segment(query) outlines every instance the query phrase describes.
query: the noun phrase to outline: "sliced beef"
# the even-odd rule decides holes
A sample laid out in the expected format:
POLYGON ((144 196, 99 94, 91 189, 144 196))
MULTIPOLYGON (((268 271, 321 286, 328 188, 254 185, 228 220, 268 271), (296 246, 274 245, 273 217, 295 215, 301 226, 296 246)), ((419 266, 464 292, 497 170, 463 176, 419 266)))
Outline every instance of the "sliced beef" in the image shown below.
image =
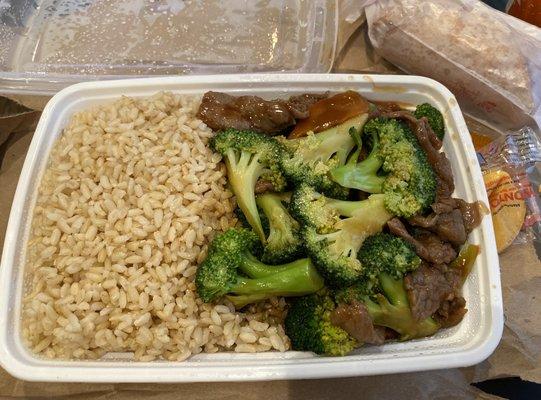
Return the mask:
POLYGON ((408 242, 412 244, 414 244, 414 238, 410 235, 402 221, 399 218, 395 217, 388 221, 387 224, 388 227, 391 232, 392 233, 402 238, 408 242))
POLYGON ((407 293, 409 302, 414 318, 419 321, 423 320, 435 314, 445 301, 450 301, 457 297, 457 293, 460 287, 460 281, 456 280, 453 275, 448 271, 446 265, 431 266, 424 264, 415 271, 407 275, 404 279, 404 283, 407 293))
POLYGON ((419 229, 417 231, 415 237, 410 234, 404 224, 398 218, 394 218, 387 222, 387 226, 392 233, 402 238, 413 245, 417 254, 425 261, 436 264, 442 264, 451 262, 455 258, 457 254, 451 244, 444 242, 435 234, 425 230, 419 229))
POLYGON ((407 220, 409 224, 423 228, 435 233, 443 240, 449 242, 455 246, 459 246, 465 243, 468 235, 474 228, 480 224, 483 214, 480 202, 468 203, 461 199, 457 199, 448 197, 450 198, 439 198, 437 202, 431 206, 434 212, 426 216, 417 215, 407 220))
POLYGON ((431 231, 437 234, 442 239, 449 242, 455 246, 459 246, 465 243, 467 238, 467 234, 462 214, 459 210, 455 209, 448 213, 440 214, 438 219, 438 223, 431 231))
POLYGON ((242 96, 238 97, 223 93, 210 91, 204 94, 197 114, 199 118, 214 130, 223 130, 229 128, 233 128, 241 130, 250 129, 258 132, 272 135, 277 134, 294 125, 297 118, 305 118, 308 114, 309 107, 314 103, 326 97, 326 95, 316 94, 310 94, 295 96, 288 100, 265 100, 256 96, 242 96))
POLYGON ((415 251, 420 257, 426 260, 430 258, 430 254, 429 254, 427 249, 418 242, 408 231, 406 227, 403 223, 399 218, 393 218, 387 222, 387 226, 392 234, 400 237, 415 247, 415 251))
POLYGON ((431 206, 432 210, 437 214, 441 214, 443 213, 450 212, 454 209, 457 208, 457 204, 456 199, 455 199, 451 197, 441 197, 431 206))
POLYGON ((369 118, 375 118, 383 115, 390 112, 402 111, 402 107, 397 103, 393 102, 379 101, 371 101, 372 105, 374 106, 369 114, 369 118))
POLYGON ((309 114, 309 110, 312 105, 317 102, 328 97, 328 93, 323 94, 304 94, 293 96, 291 96, 287 102, 287 105, 290 111, 293 115, 295 119, 303 119, 308 118, 309 114))
POLYGON ((437 224, 439 215, 435 213, 433 213, 427 216, 417 215, 412 217, 408 219, 408 223, 413 226, 416 226, 424 228, 434 228, 437 224))
POLYGON ((439 238, 456 246, 462 245, 468 239, 462 214, 458 209, 452 209, 451 211, 439 214, 433 213, 428 216, 415 216, 409 219, 408 220, 408 224, 424 228, 438 235, 439 238))
MULTIPOLYGON (((400 334, 392 329, 387 327, 386 326, 384 333, 385 341, 390 340, 395 340, 400 338, 400 334)), ((380 328, 379 326, 375 328, 380 328)))
POLYGON ((343 329, 349 334, 361 343, 380 344, 384 342, 386 333, 384 328, 374 326, 372 319, 365 305, 359 302, 354 302, 347 304, 339 304, 335 310, 331 314, 331 323, 343 329))
POLYGON ((454 326, 461 322, 464 316, 467 312, 467 309, 465 307, 466 303, 465 299, 461 296, 455 296, 452 300, 444 301, 433 317, 438 321, 442 328, 445 328, 454 326))
POLYGON ((414 237, 417 242, 416 248, 421 247, 425 249, 423 252, 428 254, 428 256, 423 257, 419 254, 420 257, 433 264, 445 264, 449 263, 455 259, 457 255, 456 251, 450 243, 444 241, 436 234, 426 230, 421 229, 417 229, 414 237))

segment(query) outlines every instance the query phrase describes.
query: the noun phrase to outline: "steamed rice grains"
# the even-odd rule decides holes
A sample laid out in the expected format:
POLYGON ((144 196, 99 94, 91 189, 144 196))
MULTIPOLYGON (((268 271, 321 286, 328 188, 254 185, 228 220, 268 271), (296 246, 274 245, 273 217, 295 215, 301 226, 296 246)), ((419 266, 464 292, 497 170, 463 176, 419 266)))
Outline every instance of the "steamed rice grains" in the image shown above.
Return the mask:
POLYGON ((136 99, 124 97, 114 103, 76 114, 55 144, 40 186, 33 218, 27 256, 28 287, 23 306, 23 337, 34 352, 49 358, 98 358, 108 352, 133 352, 137 360, 147 361, 159 358, 182 360, 193 354, 226 350, 241 352, 276 350, 284 351, 290 346, 281 326, 284 301, 277 299, 273 302, 251 307, 248 313, 237 313, 231 304, 206 305, 197 297, 193 280, 197 265, 205 255, 208 241, 217 233, 236 224, 232 211, 235 205, 234 199, 226 187, 225 169, 220 158, 206 146, 212 133, 202 122, 194 117, 198 104, 196 100, 167 93, 160 93, 150 98, 136 99))

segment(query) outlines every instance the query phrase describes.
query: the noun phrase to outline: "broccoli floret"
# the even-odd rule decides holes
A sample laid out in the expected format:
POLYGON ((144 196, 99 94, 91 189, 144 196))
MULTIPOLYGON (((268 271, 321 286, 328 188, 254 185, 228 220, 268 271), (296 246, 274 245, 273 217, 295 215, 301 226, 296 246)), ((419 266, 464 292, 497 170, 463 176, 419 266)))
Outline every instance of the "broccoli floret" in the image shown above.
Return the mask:
POLYGON ((403 279, 393 280, 389 275, 382 273, 379 277, 382 293, 370 296, 371 290, 364 287, 360 284, 333 294, 326 292, 320 292, 293 300, 284 323, 286 333, 290 339, 293 350, 310 351, 320 354, 335 356, 343 356, 362 344, 359 343, 343 329, 331 323, 331 314, 340 303, 362 302, 366 307, 374 325, 387 327, 394 330, 400 334, 400 340, 406 340, 428 336, 437 332, 440 326, 434 319, 428 318, 422 321, 416 321, 412 314, 403 284, 403 279))
MULTIPOLYGON (((290 199, 291 193, 267 193, 256 196, 256 203, 266 241, 261 258, 263 262, 271 264, 279 264, 288 262, 304 256, 304 246, 299 234, 300 226, 298 222, 290 215, 287 209, 287 204, 290 199)), ((234 212, 239 222, 241 227, 250 228, 250 225, 240 208, 236 207, 234 212)))
POLYGON ((337 289, 333 291, 335 298, 339 303, 344 302, 348 303, 352 301, 362 301, 367 296, 371 296, 381 291, 379 283, 379 274, 385 273, 395 279, 400 279, 406 274, 418 268, 421 264, 421 260, 415 252, 413 246, 402 239, 393 235, 386 233, 377 233, 365 239, 357 256, 363 267, 363 276, 352 286, 337 289))
POLYGON ((323 287, 323 281, 308 258, 297 260, 291 263, 273 266, 265 264, 257 260, 253 254, 260 245, 258 238, 254 232, 243 228, 232 228, 215 238, 210 244, 207 257, 198 267, 195 280, 197 291, 203 301, 209 302, 228 294, 230 299, 236 306, 241 307, 251 302, 265 299, 275 296, 300 296, 316 292, 323 287))
POLYGON ((303 243, 299 234, 300 227, 298 222, 291 216, 283 202, 289 199, 290 195, 287 194, 268 193, 257 196, 256 201, 263 214, 261 219, 268 221, 268 233, 262 256, 261 261, 272 264, 278 264, 283 263, 297 259, 303 255, 303 243))
POLYGON ((264 244, 266 239, 256 204, 254 190, 257 180, 261 177, 272 182, 275 190, 280 191, 285 188, 286 182, 279 168, 279 161, 282 157, 283 147, 276 139, 251 131, 241 131, 230 129, 219 133, 211 139, 211 147, 223 156, 227 170, 228 179, 239 206, 245 215, 247 220, 264 244))
POLYGON ((420 266, 421 260, 410 245, 402 239, 386 233, 379 233, 366 239, 359 252, 359 258, 365 270, 365 275, 362 280, 347 288, 336 290, 333 294, 338 303, 363 302, 366 306, 375 325, 386 326, 398 332, 403 340, 431 335, 439 329, 439 325, 431 318, 421 321, 416 321, 412 315, 403 281, 403 277, 420 266))
POLYGON ((428 103, 424 103, 417 106, 414 115, 417 119, 424 117, 426 117, 430 126, 439 139, 442 140, 444 136, 445 132, 445 126, 443 116, 441 112, 437 109, 428 103))
POLYGON ((345 187, 359 189, 369 193, 383 193, 385 197, 385 207, 394 215, 405 217, 410 217, 426 209, 434 202, 436 193, 436 176, 424 153, 410 129, 404 124, 394 119, 375 118, 367 122, 364 127, 364 134, 371 138, 371 151, 366 159, 359 162, 351 158, 347 164, 332 170, 330 174, 334 181, 345 187))
POLYGON ((378 282, 375 286, 368 286, 364 283, 360 282, 347 288, 336 290, 333 293, 333 297, 338 304, 343 303, 353 303, 357 302, 364 303, 372 319, 373 325, 388 327, 399 333, 401 341, 433 335, 441 326, 431 317, 418 321, 413 317, 402 278, 398 279, 394 279, 388 274, 384 273, 380 273, 377 278, 378 282))
POLYGON ((331 313, 336 306, 331 296, 326 292, 318 293, 296 299, 292 303, 289 309, 284 323, 285 331, 291 341, 293 350, 306 351, 310 351, 320 354, 332 356, 342 356, 352 351, 358 344, 356 340, 352 337, 343 329, 332 324, 330 319, 331 313))
POLYGON ((435 333, 440 327, 438 323, 430 317, 418 322, 413 316, 409 304, 406 291, 404 287, 403 278, 396 280, 386 273, 379 274, 379 282, 384 294, 377 294, 375 300, 365 297, 364 302, 375 325, 385 326, 392 329, 400 334, 400 340, 406 340, 428 336, 435 333))
POLYGON ((421 260, 412 245, 399 237, 385 233, 378 233, 367 238, 364 242, 359 252, 358 258, 365 267, 365 271, 370 272, 368 279, 374 278, 383 271, 395 279, 400 279, 406 274, 418 268, 421 264, 421 260))
POLYGON ((284 152, 281 162, 281 167, 284 174, 295 186, 305 182, 328 196, 338 198, 346 198, 350 190, 332 181, 329 176, 329 171, 335 168, 345 164, 349 154, 356 144, 350 133, 350 128, 360 129, 366 120, 367 115, 361 115, 332 128, 315 134, 309 133, 306 137, 282 141, 288 151, 284 152))
POLYGON ((360 281, 350 287, 329 291, 320 292, 294 300, 285 319, 285 330, 291 341, 293 349, 307 351, 334 356, 347 354, 355 348, 361 345, 343 329, 331 323, 331 314, 339 304, 356 303, 363 303, 366 307, 374 325, 387 327, 399 333, 401 341, 433 335, 441 326, 431 317, 419 322, 413 317, 402 278, 395 280, 388 274, 383 272, 377 276, 377 286, 372 286, 370 281, 360 281))
POLYGON ((366 297, 375 295, 376 293, 380 292, 379 283, 377 280, 365 279, 360 279, 352 285, 347 287, 337 288, 332 290, 332 295, 335 300, 338 304, 342 303, 363 302, 366 297))
POLYGON ((293 214, 302 225, 301 235, 304 240, 306 249, 321 274, 329 286, 341 287, 350 285, 363 275, 363 267, 356 255, 366 237, 381 231, 386 223, 392 216, 386 209, 384 205, 384 196, 380 194, 372 195, 367 200, 357 201, 349 201, 326 198, 308 185, 301 185, 295 191, 292 197, 291 210, 293 214))

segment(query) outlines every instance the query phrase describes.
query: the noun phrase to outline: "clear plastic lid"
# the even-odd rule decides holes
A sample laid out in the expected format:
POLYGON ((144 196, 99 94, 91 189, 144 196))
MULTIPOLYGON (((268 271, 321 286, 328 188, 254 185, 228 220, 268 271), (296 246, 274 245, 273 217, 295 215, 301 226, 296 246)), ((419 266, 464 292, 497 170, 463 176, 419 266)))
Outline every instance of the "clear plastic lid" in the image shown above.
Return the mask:
POLYGON ((337 34, 337 13, 335 0, 49 0, 0 0, 0 92, 41 93, 53 93, 70 84, 81 81, 150 75, 200 74, 274 71, 293 72, 327 72, 331 69, 337 34))

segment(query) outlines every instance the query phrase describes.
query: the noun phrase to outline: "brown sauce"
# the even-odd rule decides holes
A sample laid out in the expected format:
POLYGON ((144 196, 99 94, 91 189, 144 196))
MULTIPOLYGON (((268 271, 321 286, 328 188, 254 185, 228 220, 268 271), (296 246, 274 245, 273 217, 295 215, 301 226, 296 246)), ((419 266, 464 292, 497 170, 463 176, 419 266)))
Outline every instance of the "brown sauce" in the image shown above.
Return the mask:
POLYGON ((320 132, 342 123, 356 116, 369 112, 369 103, 361 96, 357 92, 351 91, 346 91, 314 103, 309 110, 309 117, 305 119, 298 121, 293 130, 287 138, 291 139, 304 136, 310 131, 315 133, 320 132))
POLYGON ((467 232, 470 232, 481 223, 483 216, 489 213, 489 211, 485 205, 481 202, 477 201, 469 203, 461 199, 457 199, 458 205, 463 218, 465 227, 467 232))

